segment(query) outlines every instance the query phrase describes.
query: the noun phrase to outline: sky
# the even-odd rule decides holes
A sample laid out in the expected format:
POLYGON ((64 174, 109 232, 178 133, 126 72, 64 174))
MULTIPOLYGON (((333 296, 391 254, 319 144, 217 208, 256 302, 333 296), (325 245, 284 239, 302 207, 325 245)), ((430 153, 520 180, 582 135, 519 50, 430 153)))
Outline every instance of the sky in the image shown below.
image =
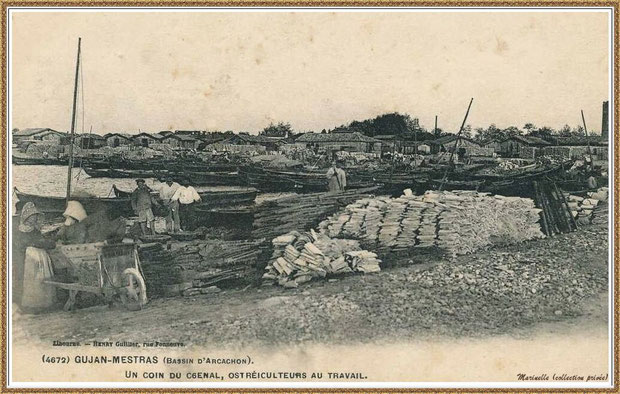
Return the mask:
POLYGON ((476 128, 495 123, 498 127, 523 126, 526 122, 557 128, 580 125, 583 108, 590 132, 600 132, 602 102, 609 99, 608 18, 603 12, 446 12, 146 12, 13 12, 11 21, 12 119, 11 128, 48 127, 61 131, 69 130, 78 36, 82 38, 82 90, 77 131, 92 129, 94 133, 154 131, 182 129, 249 131, 254 134, 271 123, 288 122, 298 131, 318 131, 391 112, 407 113, 419 119, 422 126, 431 129, 437 114, 440 129, 457 132, 471 97, 475 98, 467 123, 476 128))

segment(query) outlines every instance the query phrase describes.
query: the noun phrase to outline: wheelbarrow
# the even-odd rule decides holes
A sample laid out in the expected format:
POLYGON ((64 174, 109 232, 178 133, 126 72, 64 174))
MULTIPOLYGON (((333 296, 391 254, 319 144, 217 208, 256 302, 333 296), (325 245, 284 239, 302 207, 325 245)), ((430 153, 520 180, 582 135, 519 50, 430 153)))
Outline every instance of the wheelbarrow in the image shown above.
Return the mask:
POLYGON ((81 291, 95 294, 111 305, 116 298, 120 298, 121 303, 129 310, 140 310, 147 302, 146 287, 142 272, 136 244, 130 243, 109 244, 105 242, 57 246, 52 258, 54 265, 63 265, 67 267, 70 279, 69 281, 61 281, 55 277, 43 282, 69 291, 69 297, 64 306, 65 312, 74 309, 77 294, 81 291))

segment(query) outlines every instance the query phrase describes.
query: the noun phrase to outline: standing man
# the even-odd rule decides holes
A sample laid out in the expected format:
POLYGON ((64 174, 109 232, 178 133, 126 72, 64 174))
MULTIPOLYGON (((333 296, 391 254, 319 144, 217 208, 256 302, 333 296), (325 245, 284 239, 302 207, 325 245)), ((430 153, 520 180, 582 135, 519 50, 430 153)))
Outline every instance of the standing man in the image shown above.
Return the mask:
POLYGON ((195 229, 196 220, 194 209, 196 203, 201 201, 201 197, 192 186, 179 186, 175 192, 171 199, 176 202, 180 212, 180 218, 182 218, 182 229, 191 231, 195 229))
POLYGON ((167 211, 165 220, 166 224, 166 230, 168 233, 179 232, 180 230, 179 205, 178 201, 172 199, 176 192, 180 186, 180 184, 175 182, 170 178, 168 176, 158 189, 160 198, 167 211))
POLYGON ((149 188, 146 185, 144 179, 136 179, 137 187, 131 196, 131 201, 133 210, 138 216, 138 220, 143 235, 155 234, 154 227, 154 216, 152 210, 152 205, 153 203, 149 188), (147 231, 147 221, 150 229, 147 231))
POLYGON ((344 191, 346 186, 346 175, 344 170, 340 168, 337 161, 333 161, 332 165, 326 174, 328 181, 328 191, 333 193, 340 192, 344 191))

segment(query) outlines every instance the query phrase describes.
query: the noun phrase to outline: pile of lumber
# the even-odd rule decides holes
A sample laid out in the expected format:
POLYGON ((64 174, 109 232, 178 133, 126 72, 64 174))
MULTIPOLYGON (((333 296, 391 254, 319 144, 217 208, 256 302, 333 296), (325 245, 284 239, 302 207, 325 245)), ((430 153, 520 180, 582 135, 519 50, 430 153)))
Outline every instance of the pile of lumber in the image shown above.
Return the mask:
POLYGON ((409 191, 399 198, 363 198, 347 206, 343 212, 334 215, 320 224, 320 231, 332 238, 351 238, 361 240, 363 246, 373 250, 384 251, 395 251, 413 248, 439 248, 454 255, 470 253, 485 246, 502 243, 515 243, 543 236, 538 222, 540 210, 536 208, 533 201, 527 198, 496 196, 474 191, 446 191, 440 192, 430 191, 418 197, 409 191))
POLYGON ((263 276, 264 284, 278 284, 282 286, 292 288, 316 278, 323 278, 329 275, 335 275, 355 272, 370 273, 380 271, 380 261, 375 253, 360 249, 359 241, 342 239, 332 239, 322 234, 318 234, 312 230, 304 233, 293 231, 273 239, 273 253, 263 276))
POLYGON ((157 242, 151 243, 144 243, 139 246, 139 256, 144 278, 146 284, 148 298, 162 297, 165 293, 165 286, 182 282, 181 277, 181 273, 182 269, 177 265, 173 263, 174 256, 170 251, 165 248, 165 244, 157 242))
POLYGON ((254 214, 252 237, 272 239, 282 234, 295 230, 307 230, 315 227, 324 219, 343 208, 347 205, 361 198, 367 197, 379 188, 374 188, 357 189, 340 193, 313 193, 294 196, 266 202, 258 206, 254 214))
POLYGON ((190 295, 208 292, 212 292, 212 287, 226 285, 231 283, 246 282, 252 278, 262 250, 258 247, 264 240, 244 241, 195 240, 190 242, 177 243, 169 249, 161 243, 146 244, 140 248, 140 256, 149 296, 172 296, 181 294, 190 295))

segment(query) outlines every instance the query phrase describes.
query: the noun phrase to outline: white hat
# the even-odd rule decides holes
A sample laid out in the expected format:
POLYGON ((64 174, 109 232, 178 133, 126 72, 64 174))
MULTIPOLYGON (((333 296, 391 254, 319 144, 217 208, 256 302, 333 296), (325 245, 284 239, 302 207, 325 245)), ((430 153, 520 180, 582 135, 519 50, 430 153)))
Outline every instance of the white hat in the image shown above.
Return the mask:
MULTIPOLYGON (((83 207, 81 203, 77 201, 69 201, 66 209, 63 215, 67 219, 70 217, 78 221, 79 222, 83 220, 87 217, 87 214, 83 207)), ((70 224, 68 220, 65 224, 70 224)))

